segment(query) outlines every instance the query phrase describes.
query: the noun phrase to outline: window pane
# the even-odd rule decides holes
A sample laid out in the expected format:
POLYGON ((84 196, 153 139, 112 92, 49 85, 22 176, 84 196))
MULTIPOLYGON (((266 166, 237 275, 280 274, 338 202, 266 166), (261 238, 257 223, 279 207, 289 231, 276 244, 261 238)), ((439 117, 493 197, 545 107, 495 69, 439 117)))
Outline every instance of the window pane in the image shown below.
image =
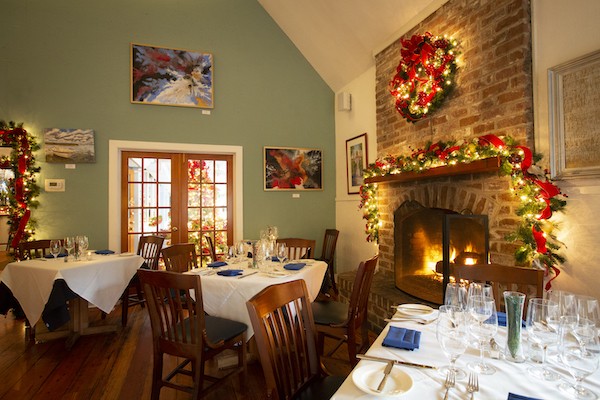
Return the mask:
POLYGON ((158 178, 160 182, 171 182, 171 160, 169 159, 159 159, 158 162, 158 178))
POLYGON ((227 229, 227 209, 225 208, 215 208, 215 229, 220 229, 218 230, 224 229, 222 230, 227 229))
POLYGON ((188 207, 197 207, 201 206, 200 193, 200 185, 196 184, 188 184, 188 207))
POLYGON ((227 181, 227 161, 223 160, 219 160, 215 161, 215 182, 222 183, 226 183, 227 181))
POLYGON ((215 205, 214 202, 214 185, 210 184, 203 184, 202 187, 202 206, 205 207, 211 207, 215 205))
POLYGON ((156 191, 157 189, 157 185, 153 184, 144 184, 144 192, 143 205, 146 207, 156 207, 157 205, 157 195, 156 191))
POLYGON ((128 232, 140 232, 141 230, 141 209, 130 209, 128 213, 128 232))
POLYGON ((214 217, 214 209, 210 208, 203 208, 202 211, 202 229, 205 230, 214 230, 214 224, 215 226, 214 217))
POLYGON ((216 191, 215 206, 220 207, 228 206, 227 205, 227 185, 225 184, 216 184, 215 187, 216 191))
POLYGON ((149 233, 156 232, 157 230, 158 221, 157 210, 153 208, 148 208, 143 210, 143 233, 149 233))
POLYGON ((171 210, 167 208, 162 208, 158 210, 159 219, 158 232, 170 232, 171 230, 171 210))
POLYGON ((138 184, 129 184, 128 187, 128 206, 131 207, 140 207, 142 204, 142 184, 136 183, 138 184))
POLYGON ((214 161, 212 160, 203 160, 204 167, 203 182, 204 183, 210 183, 214 182, 214 161))
POLYGON ((171 206, 171 184, 159 184, 158 187, 158 206, 161 207, 167 207, 171 206))
POLYGON ((202 171, 202 166, 203 162, 200 160, 188 160, 188 181, 191 182, 199 183, 201 181, 202 171))
POLYGON ((145 157, 143 167, 144 165, 144 178, 143 178, 145 182, 156 182, 157 180, 157 160, 153 158, 146 158, 145 157))
POLYGON ((129 158, 128 163, 128 170, 129 168, 128 176, 128 180, 130 181, 141 182, 142 180, 142 159, 140 158, 129 158))
POLYGON ((188 208, 188 231, 197 231, 201 230, 200 209, 198 208, 188 208))

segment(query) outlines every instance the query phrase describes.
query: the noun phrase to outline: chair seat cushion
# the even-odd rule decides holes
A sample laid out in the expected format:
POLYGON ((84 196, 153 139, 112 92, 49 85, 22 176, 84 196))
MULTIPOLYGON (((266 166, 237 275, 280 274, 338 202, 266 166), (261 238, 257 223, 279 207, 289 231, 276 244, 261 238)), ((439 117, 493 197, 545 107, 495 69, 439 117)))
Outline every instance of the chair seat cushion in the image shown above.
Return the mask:
POLYGON ((247 325, 241 322, 213 316, 205 315, 205 325, 208 338, 213 342, 217 342, 221 340, 227 341, 241 334, 247 330, 247 325))
POLYGON ((294 398, 296 400, 330 399, 343 383, 346 377, 341 376, 328 376, 320 379, 312 380, 314 381, 294 398))
POLYGON ((347 304, 335 301, 325 301, 321 302, 312 302, 312 309, 315 323, 321 325, 325 325, 342 323, 347 320, 348 314, 348 306, 347 304))

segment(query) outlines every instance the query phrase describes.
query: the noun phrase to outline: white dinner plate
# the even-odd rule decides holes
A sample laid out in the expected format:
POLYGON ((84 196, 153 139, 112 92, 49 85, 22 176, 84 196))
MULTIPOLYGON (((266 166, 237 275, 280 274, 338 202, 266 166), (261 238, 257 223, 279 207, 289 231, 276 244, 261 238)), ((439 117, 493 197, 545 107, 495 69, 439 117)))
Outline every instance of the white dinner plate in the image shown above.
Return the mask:
POLYGON ((263 273, 269 277, 277 278, 281 277, 285 277, 290 275, 291 274, 287 272, 277 271, 268 271, 270 272, 265 272, 263 273))
POLYGON ((434 309, 426 305, 420 304, 402 304, 397 307, 397 311, 401 316, 405 318, 418 317, 422 318, 428 316, 434 312, 434 309))
POLYGON ((413 382, 411 377, 397 366, 394 366, 381 392, 377 392, 376 389, 383 378, 383 374, 386 364, 381 362, 367 362, 363 361, 352 373, 352 379, 355 385, 365 393, 376 396, 401 396, 412 388, 413 382))

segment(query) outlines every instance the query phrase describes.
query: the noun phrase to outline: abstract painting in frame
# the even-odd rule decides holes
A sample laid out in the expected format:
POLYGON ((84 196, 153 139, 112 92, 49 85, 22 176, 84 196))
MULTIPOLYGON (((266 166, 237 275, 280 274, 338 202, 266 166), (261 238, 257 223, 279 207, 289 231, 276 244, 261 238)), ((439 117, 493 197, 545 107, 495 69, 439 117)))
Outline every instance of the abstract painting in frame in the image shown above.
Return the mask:
POLYGON ((214 107, 213 80, 213 56, 209 53, 205 53, 136 44, 131 43, 131 102, 138 104, 147 104, 191 107, 209 109, 214 107))
POLYGON ((43 129, 45 150, 46 162, 51 163, 95 163, 95 148, 94 131, 91 129, 74 129, 52 128, 43 129))
POLYGON ((358 194, 364 179, 364 171, 368 165, 367 152, 367 134, 365 133, 350 139, 346 140, 346 156, 347 178, 347 182, 348 194, 358 194))
POLYGON ((264 147, 264 190, 268 191, 277 190, 322 190, 322 151, 317 149, 299 148, 264 147))

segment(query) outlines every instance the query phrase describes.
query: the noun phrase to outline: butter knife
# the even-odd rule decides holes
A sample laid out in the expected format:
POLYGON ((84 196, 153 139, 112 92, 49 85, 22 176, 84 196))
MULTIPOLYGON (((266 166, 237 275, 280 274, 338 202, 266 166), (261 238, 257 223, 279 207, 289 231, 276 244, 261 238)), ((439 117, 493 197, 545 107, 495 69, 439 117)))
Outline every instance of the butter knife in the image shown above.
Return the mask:
POLYGON ((376 390, 377 392, 381 392, 383 389, 391 371, 394 365, 394 361, 389 361, 386 366, 383 373, 384 375, 378 386, 376 390))
POLYGON ((394 360, 381 357, 370 356, 363 354, 357 354, 356 357, 362 359, 373 361, 383 362, 387 363, 391 362, 397 365, 401 365, 418 368, 437 369, 437 367, 429 365, 415 363, 399 360, 394 360))

